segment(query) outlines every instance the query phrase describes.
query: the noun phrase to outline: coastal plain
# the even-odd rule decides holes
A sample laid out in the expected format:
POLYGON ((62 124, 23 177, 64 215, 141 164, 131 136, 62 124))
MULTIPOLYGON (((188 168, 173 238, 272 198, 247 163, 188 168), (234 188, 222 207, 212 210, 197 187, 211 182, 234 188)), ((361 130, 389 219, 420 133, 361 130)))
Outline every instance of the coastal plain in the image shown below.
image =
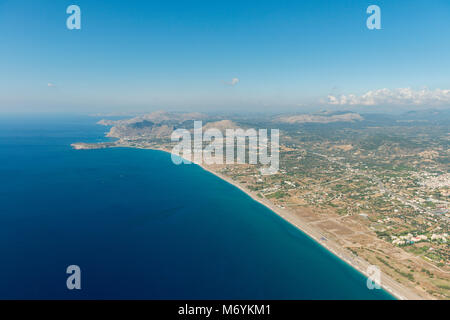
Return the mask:
POLYGON ((90 149, 116 147, 126 147, 162 150, 170 153, 174 146, 169 136, 174 129, 182 127, 192 131, 194 119, 203 121, 205 129, 214 128, 224 131, 228 128, 280 128, 280 171, 272 175, 261 175, 261 165, 237 164, 196 164, 235 186, 305 233, 340 258, 367 276, 368 266, 376 265, 382 272, 381 285, 399 299, 450 299, 450 274, 448 236, 449 216, 449 160, 448 115, 411 113, 396 117, 350 113, 324 113, 309 115, 284 115, 255 118, 232 117, 228 118, 198 114, 179 114, 156 112, 151 114, 123 120, 103 120, 98 123, 110 127, 107 135, 113 141, 93 144, 76 142, 72 146, 76 149, 90 149))

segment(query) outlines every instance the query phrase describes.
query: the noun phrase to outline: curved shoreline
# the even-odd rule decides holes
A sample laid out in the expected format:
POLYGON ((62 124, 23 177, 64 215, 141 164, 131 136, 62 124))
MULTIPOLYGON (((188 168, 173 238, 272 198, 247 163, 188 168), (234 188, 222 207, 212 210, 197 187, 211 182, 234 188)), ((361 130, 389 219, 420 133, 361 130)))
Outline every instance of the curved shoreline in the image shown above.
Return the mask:
MULTIPOLYGON (((366 271, 370 264, 358 257, 351 257, 348 252, 327 238, 318 231, 308 225, 290 211, 280 208, 276 206, 264 198, 259 198, 254 193, 235 181, 202 165, 196 164, 204 170, 212 174, 242 191, 253 200, 263 205, 281 218, 295 227, 307 236, 347 264, 352 267, 366 277, 369 277, 366 271), (325 237, 326 241, 320 240, 325 237)), ((387 275, 381 273, 381 287, 399 300, 410 300, 419 299, 421 298, 411 293, 401 292, 406 290, 398 288, 397 290, 393 288, 397 285, 397 281, 393 284, 394 280, 390 279, 386 282, 387 275)))
MULTIPOLYGON (((258 197, 254 192, 249 190, 244 186, 238 182, 234 181, 230 178, 223 175, 204 165, 188 160, 190 164, 194 164, 217 177, 242 191, 253 200, 259 203, 267 208, 284 220, 289 223, 328 251, 360 273, 365 277, 369 277, 367 270, 371 264, 365 260, 359 257, 354 255, 349 251, 334 241, 329 239, 318 230, 310 225, 301 218, 289 210, 281 208, 272 203, 267 199, 258 197)), ((381 281, 380 286, 394 297, 400 300, 423 300, 424 298, 409 288, 391 278, 391 277, 380 270, 381 281)), ((112 147, 119 147, 160 151, 172 155, 171 151, 163 148, 151 147, 138 147, 123 145, 109 146, 112 147)))
MULTIPOLYGON (((366 277, 370 277, 367 273, 367 268, 371 265, 367 261, 350 253, 347 249, 343 248, 338 244, 327 238, 319 231, 310 225, 292 212, 288 210, 278 207, 265 198, 260 198, 253 192, 249 190, 238 182, 234 181, 230 178, 223 175, 204 165, 190 161, 191 163, 196 165, 242 191, 253 200, 261 204, 286 221, 292 225, 330 252, 347 264, 366 277)), ((397 299, 402 300, 421 300, 423 298, 417 294, 396 281, 386 274, 381 271, 381 287, 397 299)), ((166 152, 172 154, 171 150, 152 148, 141 148, 166 152)))

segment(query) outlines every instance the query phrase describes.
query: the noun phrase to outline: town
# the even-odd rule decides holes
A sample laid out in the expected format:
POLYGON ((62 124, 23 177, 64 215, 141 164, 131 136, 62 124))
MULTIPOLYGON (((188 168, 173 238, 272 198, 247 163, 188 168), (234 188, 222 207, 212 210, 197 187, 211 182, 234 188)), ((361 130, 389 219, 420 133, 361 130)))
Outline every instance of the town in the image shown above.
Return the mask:
MULTIPOLYGON (((252 121, 241 117, 209 116, 201 114, 169 114, 162 111, 130 119, 114 121, 103 120, 98 123, 110 127, 108 137, 117 139, 113 142, 94 144, 73 144, 74 148, 85 149, 111 147, 124 147, 157 149, 171 152, 178 142, 170 140, 173 129, 181 124, 192 134, 195 120, 203 120, 203 129, 214 128, 224 133, 227 129, 270 128, 279 130, 279 170, 264 175, 267 165, 260 163, 252 164, 249 160, 254 149, 250 145, 247 137, 245 161, 208 163, 205 168, 231 181, 259 199, 291 214, 303 227, 317 231, 319 241, 328 246, 334 243, 346 250, 345 259, 356 264, 361 260, 380 267, 382 271, 400 283, 413 287, 432 297, 450 298, 449 201, 450 191, 448 118, 432 114, 408 114, 408 119, 390 118, 352 113, 323 113, 311 115, 286 115, 262 117, 252 121)), ((202 146, 206 147, 211 142, 202 140, 202 146)))

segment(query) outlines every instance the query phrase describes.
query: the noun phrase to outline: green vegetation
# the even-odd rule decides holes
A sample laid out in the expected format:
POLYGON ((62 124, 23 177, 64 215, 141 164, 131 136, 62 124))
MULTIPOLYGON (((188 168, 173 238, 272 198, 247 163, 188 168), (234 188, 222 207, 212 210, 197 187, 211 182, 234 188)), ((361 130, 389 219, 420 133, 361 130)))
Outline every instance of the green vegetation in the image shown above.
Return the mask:
POLYGON ((279 191, 275 192, 266 196, 267 198, 272 199, 270 198, 280 199, 286 197, 288 194, 282 191, 279 191))

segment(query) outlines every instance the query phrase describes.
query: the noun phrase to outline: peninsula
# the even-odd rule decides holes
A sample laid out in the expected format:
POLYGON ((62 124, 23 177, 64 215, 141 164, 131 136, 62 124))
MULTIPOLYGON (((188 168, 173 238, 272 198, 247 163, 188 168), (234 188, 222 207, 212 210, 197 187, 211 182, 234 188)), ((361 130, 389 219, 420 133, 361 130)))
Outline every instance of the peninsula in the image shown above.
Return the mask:
POLYGON ((436 114, 424 115, 409 114, 401 118, 383 118, 346 112, 297 115, 262 116, 255 120, 237 116, 223 117, 200 114, 155 112, 151 114, 118 121, 103 120, 98 123, 110 127, 106 137, 115 138, 114 142, 94 144, 75 143, 71 146, 77 150, 116 147, 127 147, 159 150, 171 153, 174 144, 169 137, 176 128, 193 130, 193 120, 202 120, 205 127, 223 130, 230 128, 280 128, 280 170, 274 175, 261 175, 261 165, 241 164, 198 164, 204 169, 235 186, 305 233, 340 258, 365 275, 370 265, 376 265, 382 272, 381 285, 399 299, 450 299, 450 265, 448 240, 449 214, 448 136, 446 118, 436 114), (424 121, 414 121, 419 115, 424 121))

